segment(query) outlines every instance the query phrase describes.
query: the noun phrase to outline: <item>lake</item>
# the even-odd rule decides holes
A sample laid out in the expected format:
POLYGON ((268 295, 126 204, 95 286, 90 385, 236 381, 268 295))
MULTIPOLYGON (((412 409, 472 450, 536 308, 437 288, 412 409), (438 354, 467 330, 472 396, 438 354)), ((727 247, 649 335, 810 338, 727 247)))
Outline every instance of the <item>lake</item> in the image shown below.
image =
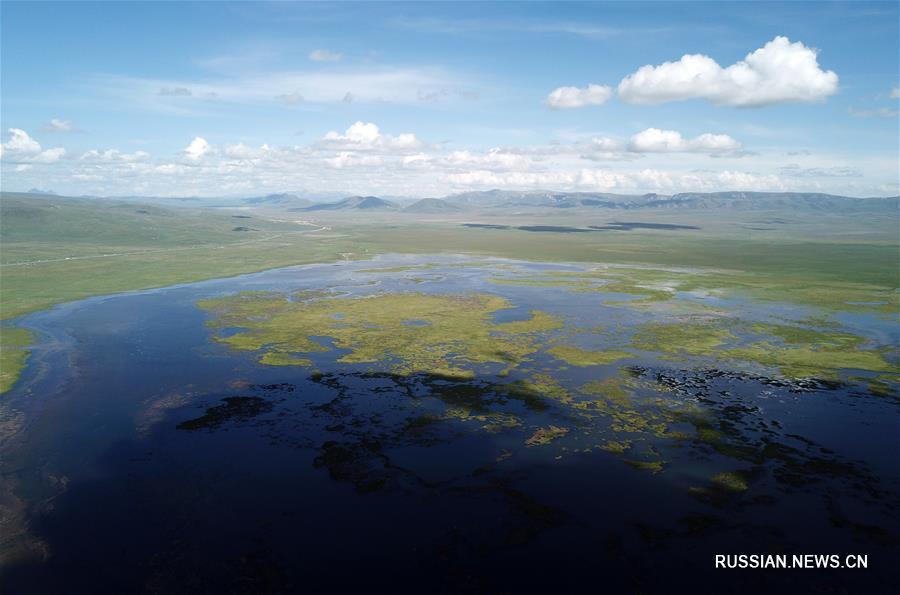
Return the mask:
POLYGON ((4 529, 0 593, 192 592, 242 593, 319 592, 660 592, 686 588, 716 592, 820 589, 879 592, 896 588, 900 500, 895 322, 871 314, 825 315, 806 306, 679 289, 679 279, 692 271, 653 269, 653 281, 633 282, 642 269, 539 263, 449 255, 384 255, 371 260, 294 267, 225 279, 97 298, 64 305, 14 321, 38 333, 39 343, 19 384, 3 397, 2 490, 4 529), (714 570, 715 554, 868 554, 868 570, 714 570))

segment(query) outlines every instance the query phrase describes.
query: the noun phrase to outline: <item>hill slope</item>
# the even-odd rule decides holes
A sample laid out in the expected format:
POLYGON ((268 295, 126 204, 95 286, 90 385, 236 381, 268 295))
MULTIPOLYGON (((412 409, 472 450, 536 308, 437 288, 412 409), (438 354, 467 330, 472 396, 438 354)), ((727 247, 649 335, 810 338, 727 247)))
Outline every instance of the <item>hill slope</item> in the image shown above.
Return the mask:
POLYGON ((333 203, 322 203, 313 205, 302 210, 310 211, 329 210, 393 210, 397 208, 395 204, 380 198, 373 196, 352 196, 333 203))

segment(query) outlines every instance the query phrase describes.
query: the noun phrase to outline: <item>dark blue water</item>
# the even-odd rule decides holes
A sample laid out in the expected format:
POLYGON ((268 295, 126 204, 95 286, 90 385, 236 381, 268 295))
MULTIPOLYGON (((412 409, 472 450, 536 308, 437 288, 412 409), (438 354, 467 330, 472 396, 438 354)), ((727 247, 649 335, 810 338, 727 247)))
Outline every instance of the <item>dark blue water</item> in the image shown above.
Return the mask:
MULTIPOLYGON (((898 586, 898 421, 896 400, 873 395, 860 383, 798 387, 753 371, 721 370, 712 362, 666 362, 647 355, 628 362, 644 414, 654 410, 656 399, 691 401, 722 431, 724 447, 636 432, 629 436, 649 458, 666 461, 656 474, 597 446, 622 437, 609 417, 575 418, 561 405, 538 408, 505 396, 504 386, 517 379, 483 374, 462 383, 428 376, 396 377, 376 369, 335 364, 335 354, 316 354, 317 375, 306 368, 260 366, 254 353, 230 351, 215 341, 196 300, 246 290, 324 289, 349 296, 397 290, 448 293, 488 291, 508 297, 515 307, 497 313, 497 321, 522 320, 534 308, 564 317, 576 345, 600 347, 590 329, 602 324, 624 329, 659 315, 605 303, 596 293, 488 283, 488 276, 577 268, 457 257, 388 257, 373 262, 318 265, 78 302, 20 320, 38 332, 43 343, 19 385, 5 396, 4 407, 21 413, 23 423, 2 444, 3 566, 0 570, 0 593, 260 593, 381 592, 448 593, 750 591, 890 592, 898 586), (713 570, 715 553, 868 553, 868 570, 713 570), (461 402, 516 415, 524 425, 499 432, 475 431, 471 420, 416 426, 413 421, 461 402), (697 494, 715 473, 744 470, 752 479, 746 492, 697 494), (565 425, 570 433, 546 446, 524 446, 535 427, 565 425), (359 273, 359 269, 428 262, 438 267, 394 273, 359 273)), ((534 365, 567 387, 608 377, 618 366, 562 367, 547 356, 534 365)), ((765 321, 768 310, 744 303, 741 316, 765 321)), ((876 326, 871 320, 855 321, 860 328, 876 326)))

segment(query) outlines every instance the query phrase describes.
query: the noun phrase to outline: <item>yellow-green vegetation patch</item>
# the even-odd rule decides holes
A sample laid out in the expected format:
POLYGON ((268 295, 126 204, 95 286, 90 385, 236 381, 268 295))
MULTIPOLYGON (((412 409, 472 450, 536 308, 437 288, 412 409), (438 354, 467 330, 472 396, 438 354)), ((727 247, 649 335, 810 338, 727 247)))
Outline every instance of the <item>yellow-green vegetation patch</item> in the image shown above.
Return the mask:
POLYGON ((275 351, 269 351, 262 356, 259 360, 262 364, 273 366, 312 366, 313 362, 307 358, 303 358, 295 357, 287 353, 275 351))
MULTIPOLYGON (((491 363, 512 367, 541 350, 538 334, 560 327, 562 321, 544 312, 534 311, 528 320, 497 324, 492 319, 494 313, 513 306, 504 297, 488 294, 438 295, 415 293, 388 293, 362 297, 340 297, 313 299, 301 302, 290 301, 279 295, 242 294, 199 302, 199 306, 215 316, 208 324, 219 329, 238 328, 238 332, 216 339, 236 349, 259 351, 262 363, 289 364, 297 354, 320 352, 327 349, 312 338, 322 336, 332 339, 335 348, 346 351, 339 359, 340 363, 389 365, 393 372, 406 375, 421 373, 456 379, 469 379, 475 375, 470 366, 491 363)), ((295 359, 296 365, 307 365, 309 360, 295 359)))
POLYGON ((514 334, 545 332, 557 329, 562 326, 561 320, 557 317, 539 310, 531 310, 529 319, 524 320, 499 323, 494 323, 494 330, 501 333, 514 334))
POLYGON ((714 484, 724 489, 734 492, 742 492, 748 490, 748 481, 744 473, 737 471, 721 472, 710 479, 714 484))
POLYGON ((553 426, 555 425, 551 425, 546 428, 539 428, 534 432, 532 436, 527 439, 525 443, 528 447, 540 445, 546 445, 570 432, 568 428, 553 426))
POLYGON ((648 471, 654 474, 658 473, 663 470, 664 462, 662 461, 650 461, 628 460, 624 460, 627 464, 637 469, 648 471))
POLYGON ((545 399, 567 405, 572 403, 572 397, 566 389, 550 375, 541 373, 534 373, 529 378, 513 382, 506 386, 506 390, 510 397, 521 400, 527 405, 535 409, 541 409, 546 407, 545 399))
POLYGON ((619 441, 608 441, 604 444, 599 447, 600 449, 619 455, 621 455, 625 453, 631 445, 631 441, 627 440, 621 440, 619 441))
POLYGON ((28 329, 3 327, 0 330, 0 393, 10 390, 18 379, 30 354, 27 348, 33 341, 33 335, 28 329))
POLYGON ((621 360, 636 357, 628 352, 610 350, 604 351, 585 350, 574 346, 564 345, 558 345, 546 351, 556 358, 565 362, 571 365, 583 367, 588 366, 613 364, 621 360))
POLYGON ((752 327, 755 333, 773 337, 752 343, 744 347, 727 350, 721 353, 722 357, 751 361, 770 367, 777 368, 783 375, 794 378, 813 377, 825 379, 835 379, 840 369, 853 369, 874 372, 899 372, 898 367, 885 360, 885 350, 868 349, 862 348, 866 341, 863 337, 843 332, 813 330, 801 327, 757 324, 752 327))
POLYGON ((709 322, 697 323, 683 322, 685 323, 651 323, 641 326, 632 339, 632 346, 642 350, 659 352, 673 356, 689 355, 694 356, 710 356, 715 354, 719 348, 728 341, 735 338, 734 334, 722 324, 709 322))

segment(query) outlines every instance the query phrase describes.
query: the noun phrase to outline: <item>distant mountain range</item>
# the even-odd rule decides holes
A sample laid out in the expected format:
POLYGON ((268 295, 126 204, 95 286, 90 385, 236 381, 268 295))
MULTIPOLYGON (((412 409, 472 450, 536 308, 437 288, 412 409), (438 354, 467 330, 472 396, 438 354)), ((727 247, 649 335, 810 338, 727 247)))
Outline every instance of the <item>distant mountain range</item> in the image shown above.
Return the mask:
MULTIPOLYGON (((255 197, 221 199, 188 197, 177 198, 131 197, 116 197, 120 200, 133 200, 157 204, 229 207, 262 207, 299 212, 312 211, 387 211, 415 213, 449 214, 479 209, 573 209, 578 208, 627 210, 636 209, 666 209, 799 210, 840 213, 857 212, 880 212, 897 214, 900 201, 899 196, 859 198, 817 193, 781 192, 748 192, 736 191, 703 193, 695 192, 664 195, 654 193, 635 195, 585 192, 522 191, 489 190, 459 193, 442 198, 425 198, 415 201, 394 197, 362 196, 349 196, 333 202, 319 202, 308 193, 278 193, 255 197)), ((31 195, 36 197, 49 195, 36 190, 31 195)))
MULTIPOLYGON (((787 192, 775 193, 753 192, 733 192, 625 195, 605 193, 563 192, 526 192, 491 190, 482 192, 467 192, 442 198, 425 198, 404 206, 393 201, 374 196, 351 196, 336 202, 316 203, 309 206, 291 205, 293 211, 342 211, 353 210, 398 211, 413 213, 452 213, 476 209, 539 208, 571 209, 576 208, 620 209, 735 209, 742 210, 797 209, 836 212, 859 211, 897 211, 899 197, 856 198, 818 193, 803 193, 787 192)), ((265 204, 277 207, 282 199, 273 199, 265 204)))
POLYGON ((619 209, 712 208, 766 209, 773 208, 809 208, 822 210, 856 208, 865 210, 891 208, 897 207, 899 197, 857 198, 817 193, 775 192, 742 192, 738 191, 705 193, 682 193, 671 195, 648 194, 636 195, 625 195, 605 193, 523 192, 493 190, 483 192, 469 192, 449 196, 445 200, 452 204, 487 207, 538 207, 567 208, 586 207, 619 209))

